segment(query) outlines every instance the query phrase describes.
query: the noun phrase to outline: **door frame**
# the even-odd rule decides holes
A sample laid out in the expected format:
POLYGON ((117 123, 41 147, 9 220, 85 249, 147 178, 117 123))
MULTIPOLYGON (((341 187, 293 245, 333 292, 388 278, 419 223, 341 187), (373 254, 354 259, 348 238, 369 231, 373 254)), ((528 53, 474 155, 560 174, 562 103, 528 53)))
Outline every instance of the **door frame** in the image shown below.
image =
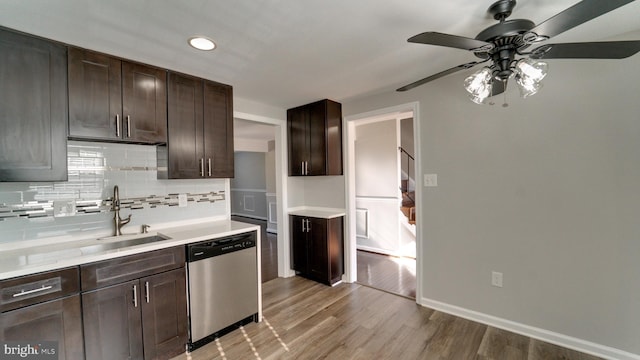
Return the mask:
POLYGON ((423 267, 422 258, 423 245, 421 240, 424 222, 419 217, 422 206, 422 193, 420 177, 422 173, 421 164, 421 152, 419 138, 420 131, 419 110, 419 102, 408 103, 344 117, 343 122, 343 127, 346 131, 346 135, 343 141, 345 169, 346 215, 345 240, 345 272, 344 281, 351 283, 356 282, 357 278, 356 218, 355 152, 355 128, 357 124, 381 120, 394 119, 409 112, 413 112, 414 144, 415 153, 416 209, 417 218, 416 227, 416 303, 422 298, 422 271, 423 267))

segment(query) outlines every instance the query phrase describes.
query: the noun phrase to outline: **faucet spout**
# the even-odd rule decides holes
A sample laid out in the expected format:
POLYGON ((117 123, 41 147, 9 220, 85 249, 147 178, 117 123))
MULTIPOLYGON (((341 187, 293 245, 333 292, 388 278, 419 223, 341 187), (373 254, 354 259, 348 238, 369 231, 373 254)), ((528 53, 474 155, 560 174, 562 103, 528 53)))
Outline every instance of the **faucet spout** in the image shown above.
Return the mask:
POLYGON ((131 214, 129 214, 127 218, 123 220, 120 216, 119 212, 120 208, 119 189, 116 184, 114 187, 114 194, 112 202, 112 211, 114 211, 114 236, 118 236, 122 235, 121 229, 124 225, 128 224, 131 220, 131 214))

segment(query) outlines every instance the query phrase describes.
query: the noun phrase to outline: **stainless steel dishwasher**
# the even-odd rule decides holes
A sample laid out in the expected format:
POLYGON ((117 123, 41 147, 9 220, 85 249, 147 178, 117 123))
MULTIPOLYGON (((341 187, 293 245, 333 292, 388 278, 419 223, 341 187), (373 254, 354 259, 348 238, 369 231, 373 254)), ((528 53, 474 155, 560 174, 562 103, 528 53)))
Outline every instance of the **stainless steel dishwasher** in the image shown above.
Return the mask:
POLYGON ((189 298, 189 340, 188 349, 191 351, 247 323, 258 320, 258 291, 256 231, 228 237, 200 242, 187 245, 188 294, 189 298))

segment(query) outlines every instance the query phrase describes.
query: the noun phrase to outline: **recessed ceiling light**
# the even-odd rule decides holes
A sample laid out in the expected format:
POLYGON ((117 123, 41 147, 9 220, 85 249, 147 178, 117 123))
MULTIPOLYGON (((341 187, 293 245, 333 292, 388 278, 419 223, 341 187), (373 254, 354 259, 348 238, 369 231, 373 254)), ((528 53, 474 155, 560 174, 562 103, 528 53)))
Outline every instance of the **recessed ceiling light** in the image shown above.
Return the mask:
POLYGON ((213 50, 216 46, 216 45, 211 39, 201 36, 197 36, 193 37, 191 37, 188 41, 189 45, 197 49, 206 51, 211 50, 213 50))

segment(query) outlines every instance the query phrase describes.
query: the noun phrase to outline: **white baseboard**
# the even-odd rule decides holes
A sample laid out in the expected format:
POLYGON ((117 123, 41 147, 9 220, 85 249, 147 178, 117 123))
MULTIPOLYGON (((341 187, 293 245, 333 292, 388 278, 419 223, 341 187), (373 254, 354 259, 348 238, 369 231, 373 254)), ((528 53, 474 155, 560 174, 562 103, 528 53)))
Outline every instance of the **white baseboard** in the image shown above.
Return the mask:
POLYGON ((384 249, 366 246, 364 245, 358 245, 356 246, 357 250, 361 250, 371 252, 397 257, 406 257, 415 259, 415 257, 408 254, 403 254, 391 251, 384 249))
POLYGON ((607 359, 616 360, 640 360, 640 355, 627 352, 622 350, 554 332, 519 323, 501 318, 426 298, 421 298, 419 304, 426 307, 463 318, 533 338, 564 347, 607 359))

